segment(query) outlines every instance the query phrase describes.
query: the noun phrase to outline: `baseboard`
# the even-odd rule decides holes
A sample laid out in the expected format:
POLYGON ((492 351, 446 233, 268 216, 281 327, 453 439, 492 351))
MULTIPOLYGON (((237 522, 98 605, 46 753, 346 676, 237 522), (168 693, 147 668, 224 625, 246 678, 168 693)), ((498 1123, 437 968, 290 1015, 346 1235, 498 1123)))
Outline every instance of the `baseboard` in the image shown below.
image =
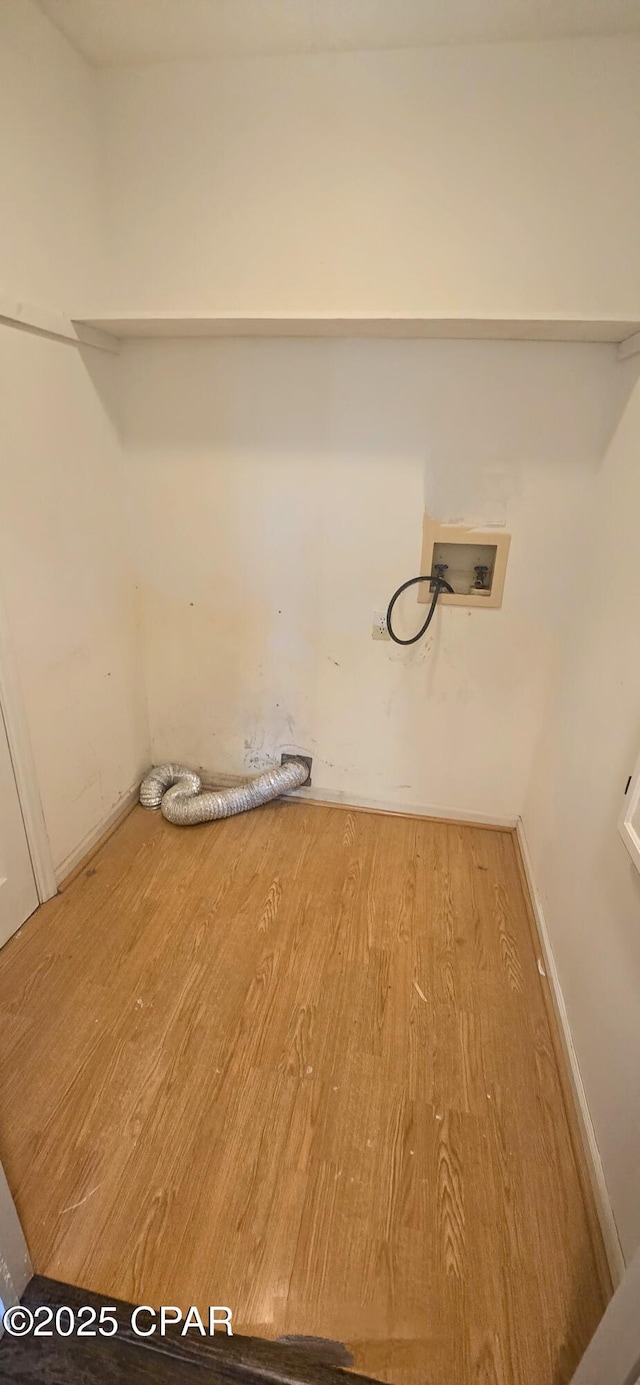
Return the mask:
POLYGON ((602 1163, 581 1074, 540 895, 535 879, 523 822, 519 817, 516 828, 516 834, 522 868, 530 903, 562 1042, 584 1157, 607 1260, 614 1288, 621 1282, 625 1269, 625 1262, 607 1187, 602 1163))
MULTIPOLYGON (((357 795, 350 791, 323 789, 313 784, 308 788, 303 787, 283 795, 287 800, 307 801, 322 806, 336 806, 408 817, 422 817, 454 824, 467 824, 497 830, 513 831, 517 824, 517 816, 503 816, 463 810, 440 805, 404 804, 357 795)), ((247 782, 254 775, 240 774, 223 771, 212 771, 205 767, 197 767, 204 787, 217 788, 233 787, 247 782)))
POLYGON ((336 806, 410 817, 422 817, 455 824, 473 825, 496 830, 513 830, 518 820, 514 817, 507 817, 457 809, 444 806, 413 804, 402 804, 356 795, 348 791, 330 790, 313 787, 307 789, 303 787, 286 795, 287 799, 303 800, 325 806, 336 806))
POLYGON ((56 869, 56 879, 59 891, 65 890, 81 872, 93 857, 97 853, 138 801, 140 784, 137 782, 122 796, 108 813, 82 840, 78 845, 60 864, 56 869))

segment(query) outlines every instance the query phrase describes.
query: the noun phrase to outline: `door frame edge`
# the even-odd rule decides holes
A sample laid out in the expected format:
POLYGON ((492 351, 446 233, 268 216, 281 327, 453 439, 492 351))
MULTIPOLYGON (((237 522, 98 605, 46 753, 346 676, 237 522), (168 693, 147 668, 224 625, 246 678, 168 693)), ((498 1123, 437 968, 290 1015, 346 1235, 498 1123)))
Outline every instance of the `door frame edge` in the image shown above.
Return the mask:
POLYGON ((41 905, 57 893, 57 886, 50 843, 46 825, 22 691, 13 653, 9 621, 4 602, 0 593, 0 716, 4 723, 38 897, 41 905))

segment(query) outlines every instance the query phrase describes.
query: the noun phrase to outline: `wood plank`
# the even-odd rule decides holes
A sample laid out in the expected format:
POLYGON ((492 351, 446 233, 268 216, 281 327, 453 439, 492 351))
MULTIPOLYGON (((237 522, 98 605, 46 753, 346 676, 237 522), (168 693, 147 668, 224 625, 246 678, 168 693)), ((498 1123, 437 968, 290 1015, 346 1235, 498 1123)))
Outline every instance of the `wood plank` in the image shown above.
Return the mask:
POLYGON ((37 1270, 96 1291, 153 1304, 230 1303, 238 1331, 265 1337, 304 1333, 347 1343, 357 1369, 400 1385, 428 1382, 559 1385, 568 1380, 611 1294, 599 1230, 580 1163, 552 1015, 538 967, 512 833, 310 804, 297 800, 213 824, 181 830, 137 807, 65 893, 42 907, 0 953, 0 1006, 5 1040, 0 1065, 3 1160, 37 1270))

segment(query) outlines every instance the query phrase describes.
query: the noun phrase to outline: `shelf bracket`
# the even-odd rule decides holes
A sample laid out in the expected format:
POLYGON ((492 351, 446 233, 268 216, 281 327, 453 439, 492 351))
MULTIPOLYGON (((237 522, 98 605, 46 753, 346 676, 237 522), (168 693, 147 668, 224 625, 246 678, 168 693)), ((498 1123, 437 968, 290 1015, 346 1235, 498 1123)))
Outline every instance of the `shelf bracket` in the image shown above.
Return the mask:
POLYGON ((116 355, 120 348, 120 342, 116 337, 93 327, 87 326, 80 322, 75 322, 55 310, 31 305, 4 295, 0 295, 0 323, 26 332, 78 346, 90 346, 116 355))
POLYGON ((617 359, 621 361, 640 353, 640 331, 624 339, 618 346, 617 359))

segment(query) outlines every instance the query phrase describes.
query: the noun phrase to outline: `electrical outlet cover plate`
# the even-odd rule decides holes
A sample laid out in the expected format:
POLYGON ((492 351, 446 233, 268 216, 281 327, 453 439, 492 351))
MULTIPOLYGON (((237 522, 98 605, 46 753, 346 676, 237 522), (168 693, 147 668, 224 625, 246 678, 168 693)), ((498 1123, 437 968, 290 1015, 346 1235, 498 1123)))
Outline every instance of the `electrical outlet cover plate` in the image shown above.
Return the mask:
POLYGON ((386 617, 386 611, 374 611, 372 615, 372 640, 384 640, 389 641, 391 638, 388 629, 386 617))
MULTIPOLYGON (((434 552, 436 545, 464 545, 467 549, 471 546, 481 548, 486 546, 495 551, 490 592, 476 594, 471 591, 450 593, 442 592, 439 599, 441 604, 468 607, 497 608, 501 606, 511 536, 503 531, 482 530, 462 525, 444 525, 425 512, 423 530, 422 567, 420 571, 426 574, 433 572, 434 552)), ((432 597, 428 583, 421 583, 417 589, 417 600, 421 603, 431 603, 432 597)))

